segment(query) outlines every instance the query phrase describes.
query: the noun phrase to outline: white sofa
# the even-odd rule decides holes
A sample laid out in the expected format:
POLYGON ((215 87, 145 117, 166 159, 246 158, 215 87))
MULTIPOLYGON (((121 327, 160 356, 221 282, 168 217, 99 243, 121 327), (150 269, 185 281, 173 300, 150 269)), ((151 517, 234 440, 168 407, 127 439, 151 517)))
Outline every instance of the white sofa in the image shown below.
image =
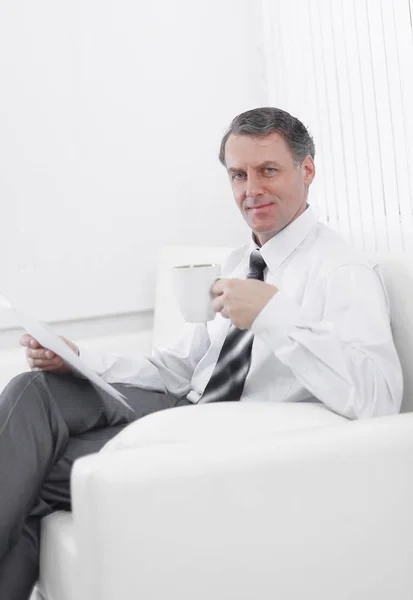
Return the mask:
MULTIPOLYGON (((150 415, 128 427, 103 452, 80 459, 74 466, 72 481, 73 513, 59 512, 44 519, 38 596, 50 600, 270 600, 411 600, 413 596, 413 413, 352 423, 318 405, 226 403, 173 409, 150 415)), ((413 373, 409 370, 413 353, 413 262, 402 255, 382 260, 391 304, 393 331, 403 366, 405 382, 403 412, 413 411, 413 373)), ((173 337, 181 322, 171 293, 170 267, 181 262, 219 261, 229 249, 211 248, 167 248, 161 257, 157 291, 154 342, 162 343, 173 337)))

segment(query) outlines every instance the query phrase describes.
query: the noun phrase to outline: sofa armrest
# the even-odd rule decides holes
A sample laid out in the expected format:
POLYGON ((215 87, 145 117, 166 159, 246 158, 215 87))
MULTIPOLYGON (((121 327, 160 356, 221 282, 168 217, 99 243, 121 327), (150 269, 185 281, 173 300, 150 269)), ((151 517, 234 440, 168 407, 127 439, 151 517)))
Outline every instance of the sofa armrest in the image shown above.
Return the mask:
POLYGON ((130 424, 104 447, 104 451, 127 449, 151 443, 206 442, 231 439, 232 442, 237 439, 248 440, 273 437, 287 431, 302 430, 309 428, 342 424, 348 425, 349 420, 333 412, 321 403, 278 403, 256 402, 220 402, 193 406, 184 406, 155 412, 130 424))
POLYGON ((81 573, 79 600, 177 599, 182 600, 237 600, 266 599, 299 600, 305 598, 321 600, 412 599, 413 582, 410 573, 413 557, 413 488, 412 475, 413 453, 413 415, 408 414, 285 433, 267 439, 154 444, 135 449, 96 454, 77 460, 72 477, 75 534, 81 573))

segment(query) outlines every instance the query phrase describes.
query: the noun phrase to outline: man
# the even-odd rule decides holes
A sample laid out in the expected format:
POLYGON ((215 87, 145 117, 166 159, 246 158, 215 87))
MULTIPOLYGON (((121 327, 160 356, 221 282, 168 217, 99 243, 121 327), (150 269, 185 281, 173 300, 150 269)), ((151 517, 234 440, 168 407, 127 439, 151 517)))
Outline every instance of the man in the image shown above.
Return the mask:
MULTIPOLYGON (((307 202, 308 191, 314 177, 314 144, 304 125, 286 112, 273 108, 263 108, 245 112, 234 119, 221 144, 220 159, 227 169, 235 200, 253 235, 249 245, 233 252, 224 268, 224 277, 215 283, 211 292, 216 318, 208 324, 189 325, 173 348, 158 350, 152 358, 129 359, 116 356, 96 356, 80 349, 82 359, 127 396, 135 415, 69 372, 61 360, 26 334, 21 338, 32 371, 13 378, 0 399, 0 473, 3 484, 0 499, 0 597, 10 600, 26 599, 37 576, 40 518, 58 508, 70 508, 69 477, 73 459, 99 449, 129 422, 146 414, 169 407, 216 401, 303 401, 322 402, 332 410, 352 419, 395 413, 400 409, 402 390, 401 369, 391 336, 386 295, 379 272, 335 233, 318 222, 307 202)), ((80 351, 73 343, 66 341, 75 352, 80 351)))

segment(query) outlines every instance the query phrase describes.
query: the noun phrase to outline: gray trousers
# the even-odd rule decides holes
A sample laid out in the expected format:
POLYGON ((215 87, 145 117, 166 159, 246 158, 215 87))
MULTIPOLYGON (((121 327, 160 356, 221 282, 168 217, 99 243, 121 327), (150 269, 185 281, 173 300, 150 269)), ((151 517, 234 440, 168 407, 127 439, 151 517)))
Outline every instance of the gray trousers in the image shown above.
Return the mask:
POLYGON ((70 510, 70 472, 75 459, 100 450, 105 444, 131 422, 156 411, 177 406, 192 404, 185 398, 177 398, 166 393, 149 391, 135 387, 118 384, 113 385, 126 396, 135 413, 130 411, 105 393, 97 390, 86 380, 69 375, 62 375, 40 372, 28 372, 15 377, 8 385, 0 396, 0 600, 27 600, 38 577, 40 526, 41 518, 58 509, 70 510))

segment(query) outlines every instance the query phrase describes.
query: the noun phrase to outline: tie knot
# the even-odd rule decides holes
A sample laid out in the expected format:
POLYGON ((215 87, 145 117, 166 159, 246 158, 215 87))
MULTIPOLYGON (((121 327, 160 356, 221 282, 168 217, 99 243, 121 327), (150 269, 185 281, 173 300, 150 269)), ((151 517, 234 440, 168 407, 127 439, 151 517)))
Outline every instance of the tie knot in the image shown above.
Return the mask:
POLYGON ((265 268, 267 266, 260 252, 261 251, 257 249, 252 252, 250 256, 249 271, 247 275, 247 279, 258 279, 262 281, 265 268))

